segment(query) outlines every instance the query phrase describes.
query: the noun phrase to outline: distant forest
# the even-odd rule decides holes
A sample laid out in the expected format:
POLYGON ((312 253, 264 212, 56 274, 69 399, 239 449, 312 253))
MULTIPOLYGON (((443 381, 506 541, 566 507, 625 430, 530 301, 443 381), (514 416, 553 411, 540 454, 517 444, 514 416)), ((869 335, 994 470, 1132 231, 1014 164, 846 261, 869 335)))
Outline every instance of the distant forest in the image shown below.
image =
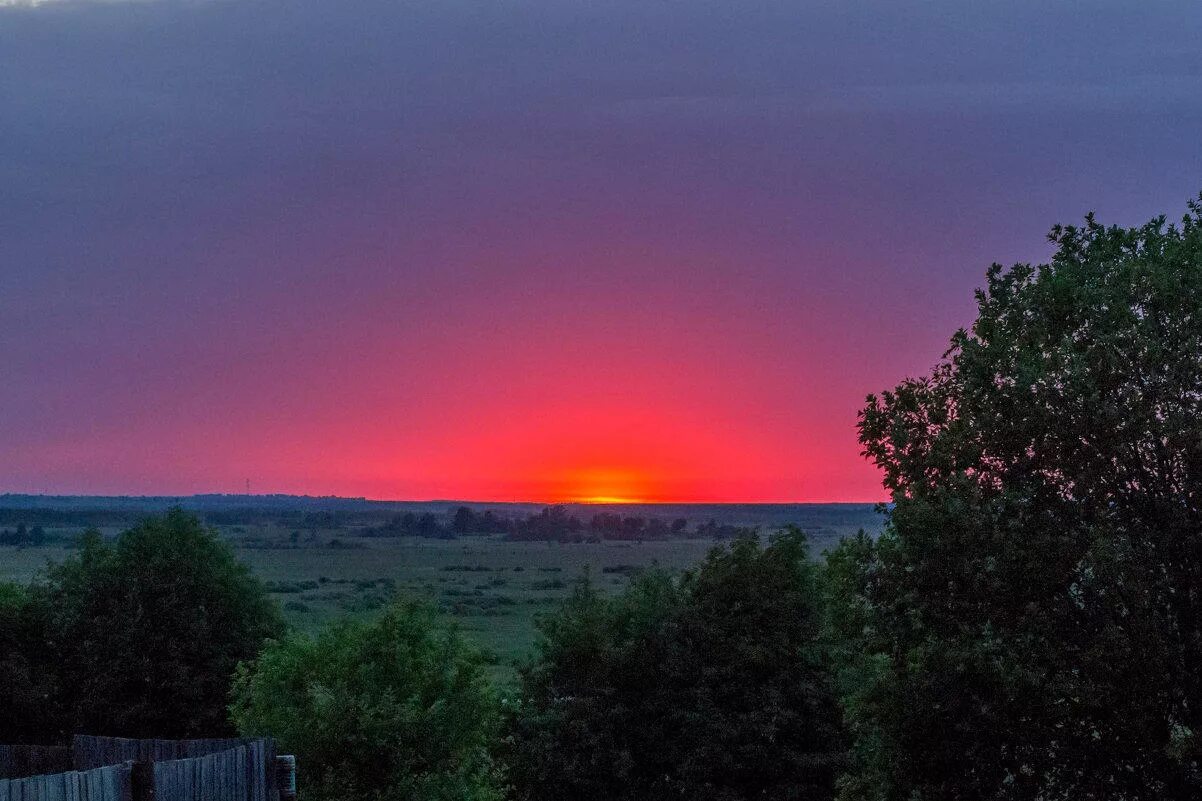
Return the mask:
POLYGON ((580 542, 610 540, 638 541, 677 538, 710 538, 716 540, 727 540, 754 534, 759 530, 752 526, 740 526, 709 520, 691 527, 687 518, 680 517, 669 520, 610 512, 600 512, 585 518, 571 514, 562 506, 549 506, 535 514, 520 516, 506 516, 489 510, 478 512, 466 506, 461 506, 448 515, 408 512, 394 517, 383 525, 362 531, 362 536, 411 536, 450 539, 461 535, 484 534, 503 534, 508 539, 516 541, 543 541, 580 542))
POLYGON ((45 544, 47 540, 47 536, 43 527, 39 525, 29 526, 22 522, 17 524, 15 529, 5 528, 0 530, 0 545, 15 546, 39 546, 45 544))
POLYGON ((811 532, 878 530, 883 521, 873 504, 632 504, 612 505, 503 503, 411 502, 372 501, 356 498, 289 496, 209 495, 166 497, 33 496, 0 494, 0 546, 32 546, 74 542, 80 532, 89 528, 111 531, 135 525, 150 515, 178 507, 193 512, 206 524, 234 534, 249 534, 244 529, 270 527, 292 532, 291 542, 313 544, 319 532, 354 538, 414 537, 436 539, 486 535, 517 541, 585 542, 663 540, 681 538, 726 541, 759 531, 775 531, 795 524, 811 532))
MULTIPOLYGON (((406 512, 389 516, 374 512, 226 509, 209 511, 202 516, 209 525, 231 528, 255 525, 276 525, 298 531, 340 530, 350 536, 381 538, 404 537, 447 539, 475 535, 501 535, 512 541, 594 542, 604 540, 638 541, 677 538, 704 538, 719 541, 755 534, 760 527, 736 525, 711 519, 693 525, 685 516, 668 519, 603 511, 586 517, 573 514, 561 506, 548 506, 533 514, 502 513, 491 510, 477 511, 465 505, 445 512, 406 512)), ((37 546, 69 539, 60 534, 48 534, 45 528, 83 528, 127 525, 138 518, 121 511, 106 509, 0 509, 0 546, 37 546)))

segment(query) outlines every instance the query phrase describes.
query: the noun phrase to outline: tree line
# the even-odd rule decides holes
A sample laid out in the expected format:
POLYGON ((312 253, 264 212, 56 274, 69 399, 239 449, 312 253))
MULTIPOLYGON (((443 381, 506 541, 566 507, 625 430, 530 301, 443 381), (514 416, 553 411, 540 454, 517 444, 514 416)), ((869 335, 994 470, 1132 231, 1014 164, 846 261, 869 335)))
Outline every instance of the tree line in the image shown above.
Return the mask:
MULTIPOLYGON (((510 540, 576 542, 611 540, 639 541, 689 537, 719 540, 730 540, 753 533, 755 529, 709 520, 690 526, 689 520, 601 512, 587 517, 571 514, 565 507, 551 506, 527 515, 459 507, 446 512, 412 511, 390 514, 377 510, 283 510, 247 508, 208 509, 199 515, 206 524, 231 528, 242 534, 246 526, 273 526, 293 529, 292 542, 299 542, 302 532, 309 532, 309 539, 316 539, 318 531, 338 530, 354 537, 409 537, 448 539, 472 535, 501 535, 510 540)), ((70 534, 55 534, 56 539, 66 542, 74 539, 80 531, 101 525, 116 527, 134 525, 146 512, 128 513, 106 510, 62 510, 23 508, 0 509, 0 523, 13 519, 17 527, 0 529, 0 545, 43 545, 51 540, 40 523, 28 524, 41 519, 63 527, 77 528, 70 534)))
POLYGON ((47 535, 43 527, 39 525, 29 526, 22 522, 16 525, 15 529, 3 528, 0 532, 0 546, 41 546, 47 542, 47 535))
POLYGON ((691 537, 718 540, 731 540, 757 534, 759 529, 709 521, 702 522, 690 528, 689 521, 683 517, 670 520, 609 512, 601 512, 586 518, 572 514, 563 506, 550 506, 529 515, 503 515, 489 510, 478 512, 467 506, 461 506, 447 514, 408 512, 394 516, 383 524, 362 530, 360 535, 374 537, 407 536, 440 539, 453 539, 462 535, 485 534, 500 534, 511 541, 539 541, 580 542, 610 540, 635 541, 691 537))
POLYGON ((56 739, 75 728, 128 735, 271 734, 302 759, 309 798, 558 801, 629 799, 912 801, 994 801, 1194 799, 1202 792, 1202 199, 1178 225, 1159 218, 1134 230, 1098 224, 1053 228, 1054 255, 1047 265, 989 269, 973 326, 957 333, 935 370, 868 399, 858 418, 864 454, 880 467, 891 503, 884 533, 847 539, 819 562, 811 560, 800 532, 719 543, 702 563, 680 577, 650 569, 610 596, 582 577, 569 600, 539 623, 540 643, 513 687, 494 687, 481 654, 423 605, 402 599, 374 621, 339 621, 313 636, 284 631, 262 588, 213 534, 182 512, 146 522, 107 544, 95 538, 28 588, 0 588, 1 739, 56 739))

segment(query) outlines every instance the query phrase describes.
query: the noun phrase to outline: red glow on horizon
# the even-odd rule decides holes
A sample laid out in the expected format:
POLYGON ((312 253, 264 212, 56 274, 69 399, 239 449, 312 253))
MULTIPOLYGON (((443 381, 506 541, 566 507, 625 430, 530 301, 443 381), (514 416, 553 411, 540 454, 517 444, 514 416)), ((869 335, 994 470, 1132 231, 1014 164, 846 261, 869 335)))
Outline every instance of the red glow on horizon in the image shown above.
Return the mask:
POLYGON ((855 419, 867 396, 927 372, 976 312, 973 293, 991 263, 1040 262, 1050 255, 1046 229, 1092 210, 1114 222, 1149 219, 1198 191, 1197 98, 1181 85, 1182 55, 1196 52, 1195 25, 1136 6, 1075 27, 1078 9, 974 10, 926 26, 905 4, 679 4, 667 12, 638 3, 557 3, 553 15, 506 3, 37 3, 37 12, 0 0, 1 125, 0 313, 0 494, 178 495, 252 491, 317 496, 546 502, 871 502, 885 497, 878 471, 860 455, 855 419), (1114 30, 1154 43, 1164 57, 1149 60, 1146 47, 1101 47, 1114 30), (1068 36, 1059 48, 1029 34, 1036 22, 1068 36), (931 82, 932 69, 953 65, 962 82, 931 82), (1063 85, 1031 80, 1069 70, 1063 85), (1154 81, 1169 95, 1129 90, 1154 81), (1149 126, 1147 109, 1168 108, 1149 126))
MULTIPOLYGON (((331 296, 318 319, 350 321, 327 328, 300 313, 270 326, 246 323, 208 328, 186 348, 172 340, 153 337, 131 362, 72 379, 90 390, 86 407, 69 395, 57 411, 39 398, 44 435, 10 447, 10 467, 0 492, 175 495, 242 491, 248 477, 256 492, 391 499, 514 502, 763 503, 876 501, 884 497, 877 472, 859 456, 854 417, 866 393, 888 383, 863 374, 894 374, 897 358, 851 330, 840 307, 817 308, 795 323, 796 290, 749 280, 738 295, 696 280, 692 263, 611 252, 570 278, 555 259, 531 257, 512 266, 491 250, 476 257, 498 275, 434 275, 425 286, 389 284, 391 273, 383 272, 377 292, 331 296)), ((394 258, 383 253, 357 256, 367 264, 394 258)), ((600 253, 597 243, 580 243, 579 253, 600 253)), ((289 309, 287 300, 270 296, 263 300, 289 309)))

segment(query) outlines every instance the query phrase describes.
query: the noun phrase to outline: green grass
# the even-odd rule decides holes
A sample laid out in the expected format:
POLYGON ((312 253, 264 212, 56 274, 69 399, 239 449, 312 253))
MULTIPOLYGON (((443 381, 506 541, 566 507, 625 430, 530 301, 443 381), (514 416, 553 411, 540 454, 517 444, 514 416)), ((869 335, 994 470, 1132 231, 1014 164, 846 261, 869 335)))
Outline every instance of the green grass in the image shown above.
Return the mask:
MULTIPOLYGON (((578 543, 508 542, 496 537, 465 537, 455 540, 403 538, 385 539, 354 537, 349 530, 304 530, 293 544, 292 530, 276 525, 223 526, 219 531, 236 547, 239 557, 271 588, 287 622, 299 630, 313 632, 337 617, 370 617, 397 592, 431 602, 492 657, 496 679, 512 679, 515 665, 532 652, 536 637, 535 619, 550 611, 568 595, 578 577, 587 569, 598 587, 618 592, 638 570, 655 564, 676 572, 697 564, 714 545, 711 540, 689 539, 663 541, 578 543), (335 540, 346 547, 328 547, 335 540)), ((0 547, 0 581, 27 582, 50 561, 62 560, 73 551, 57 544, 38 548, 0 547)), ((846 525, 840 520, 810 527, 816 554, 864 523, 852 518, 846 525)), ((63 530, 61 540, 69 542, 71 532, 63 530)))
POLYGON ((495 658, 499 674, 511 673, 514 664, 530 652, 536 638, 535 617, 551 610, 570 593, 573 582, 587 569, 601 587, 617 590, 628 581, 628 577, 603 572, 606 567, 657 564, 676 571, 697 563, 714 544, 708 541, 576 544, 542 543, 512 543, 490 538, 467 538, 451 541, 406 539, 366 541, 363 549, 240 550, 241 557, 264 579, 281 582, 318 581, 318 590, 276 595, 282 602, 296 599, 307 605, 308 611, 284 610, 290 624, 309 631, 340 615, 370 616, 374 606, 386 602, 390 589, 432 602, 460 626, 461 630, 495 658))
MULTIPOLYGON (((450 541, 411 539, 351 540, 364 547, 341 549, 306 547, 285 549, 239 548, 237 554, 262 579, 280 592, 273 592, 291 626, 311 632, 339 616, 366 617, 376 612, 396 592, 427 600, 438 607, 495 660, 497 676, 511 676, 516 662, 531 652, 536 637, 535 616, 548 611, 568 595, 575 580, 587 569, 600 587, 616 591, 628 581, 628 566, 660 565, 678 571, 698 562, 714 544, 703 540, 632 543, 512 543, 493 538, 473 537, 450 541)), ((48 562, 64 559, 72 551, 61 546, 0 549, 0 581, 28 582, 48 562)), ((318 535, 327 542, 336 532, 318 535)))

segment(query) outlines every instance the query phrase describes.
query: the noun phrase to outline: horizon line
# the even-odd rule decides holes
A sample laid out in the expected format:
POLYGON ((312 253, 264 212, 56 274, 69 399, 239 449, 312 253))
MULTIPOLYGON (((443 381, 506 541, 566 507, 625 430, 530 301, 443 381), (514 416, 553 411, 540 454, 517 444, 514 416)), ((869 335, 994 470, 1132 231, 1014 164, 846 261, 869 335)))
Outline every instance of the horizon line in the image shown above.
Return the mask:
POLYGON ((508 500, 449 498, 396 498, 340 495, 334 494, 317 495, 280 492, 274 493, 203 492, 147 494, 64 493, 2 491, 0 497, 103 499, 159 500, 215 497, 251 499, 284 498, 355 501, 371 503, 456 504, 491 504, 559 506, 568 505, 591 506, 673 506, 694 505, 717 506, 844 505, 873 505, 890 502, 886 499, 864 500, 692 500, 617 498, 594 499, 576 498, 554 500, 538 499, 512 499, 508 500))

